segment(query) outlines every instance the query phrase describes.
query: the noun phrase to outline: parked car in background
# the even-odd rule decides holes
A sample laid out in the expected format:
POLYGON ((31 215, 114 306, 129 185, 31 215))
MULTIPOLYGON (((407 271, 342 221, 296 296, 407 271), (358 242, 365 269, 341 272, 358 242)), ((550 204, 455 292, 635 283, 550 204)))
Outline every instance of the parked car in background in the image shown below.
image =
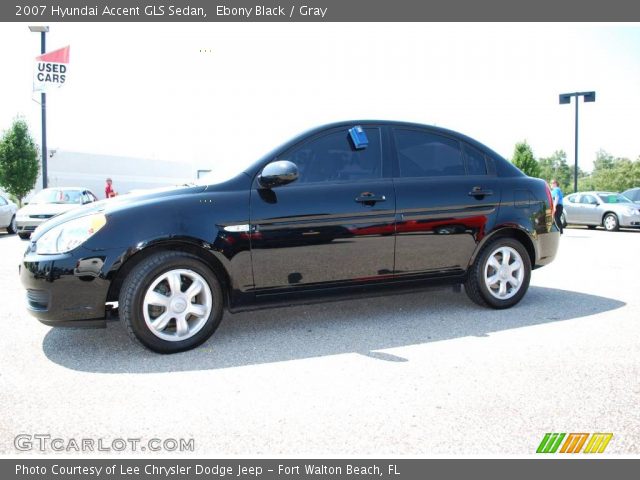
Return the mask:
POLYGON ((567 224, 585 225, 592 229, 602 225, 608 231, 615 231, 622 227, 640 228, 640 206, 634 203, 624 195, 612 192, 591 191, 589 192, 579 192, 566 196, 563 203, 565 220, 567 224))
POLYGON ((6 229, 9 234, 15 234, 17 230, 16 227, 16 219, 17 205, 11 201, 8 197, 1 193, 0 194, 0 229, 6 229))
POLYGON ((623 195, 628 198, 635 203, 640 203, 640 187, 635 187, 622 192, 623 195))
POLYGON ((33 196, 29 203, 18 211, 16 217, 16 222, 17 232, 21 239, 25 239, 29 238, 32 232, 40 225, 49 219, 55 216, 86 204, 95 202, 99 199, 89 190, 81 187, 56 187, 44 189, 33 196))
POLYGON ((531 271, 554 260, 561 236, 553 223, 550 187, 542 180, 529 177, 489 148, 462 134, 436 127, 400 122, 360 121, 326 125, 300 135, 228 178, 207 179, 202 183, 138 195, 126 195, 81 208, 52 219, 36 231, 21 266, 21 280, 27 292, 27 309, 42 322, 50 326, 104 325, 109 303, 118 302, 119 317, 130 336, 152 350, 168 354, 196 347, 212 335, 221 320, 224 308, 234 311, 313 300, 338 294, 379 294, 384 289, 444 284, 463 285, 467 294, 476 304, 501 309, 516 305, 527 292, 531 271))

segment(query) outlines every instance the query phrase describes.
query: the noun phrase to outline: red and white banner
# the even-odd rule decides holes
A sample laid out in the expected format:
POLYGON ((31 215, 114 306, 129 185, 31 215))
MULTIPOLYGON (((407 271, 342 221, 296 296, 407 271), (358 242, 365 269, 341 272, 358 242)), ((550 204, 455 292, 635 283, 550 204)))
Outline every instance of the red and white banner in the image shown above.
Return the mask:
POLYGON ((69 56, 70 46, 65 47, 36 57, 34 70, 33 87, 34 92, 44 92, 51 89, 60 87, 65 84, 68 79, 69 56))

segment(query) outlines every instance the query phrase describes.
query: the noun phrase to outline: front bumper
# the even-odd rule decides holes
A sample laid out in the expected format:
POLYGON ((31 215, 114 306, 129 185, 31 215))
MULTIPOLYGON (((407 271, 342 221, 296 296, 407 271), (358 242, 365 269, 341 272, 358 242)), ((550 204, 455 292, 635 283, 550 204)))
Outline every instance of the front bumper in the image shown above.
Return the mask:
POLYGON ((636 215, 634 214, 630 215, 626 214, 620 214, 619 217, 619 226, 622 227, 640 228, 640 215, 636 215))
POLYGON ((104 251, 94 252, 80 247, 66 254, 52 255, 41 255, 31 252, 32 244, 23 259, 20 269, 20 280, 26 291, 26 302, 28 311, 40 321, 48 326, 103 326, 106 314, 105 304, 110 284, 108 277, 109 269, 120 256, 114 251, 104 251))

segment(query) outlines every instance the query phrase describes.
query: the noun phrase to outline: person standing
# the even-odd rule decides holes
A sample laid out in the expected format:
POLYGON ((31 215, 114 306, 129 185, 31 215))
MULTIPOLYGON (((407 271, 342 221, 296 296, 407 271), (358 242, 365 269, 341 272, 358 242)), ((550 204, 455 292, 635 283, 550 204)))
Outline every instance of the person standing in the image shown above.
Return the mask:
POLYGON ((107 177, 106 181, 105 192, 105 197, 108 198, 114 197, 118 194, 113 190, 112 183, 112 179, 107 177))
POLYGON ((560 188, 556 179, 551 179, 551 192, 554 208, 554 219, 557 226, 561 234, 563 233, 562 219, 563 207, 563 194, 560 188))

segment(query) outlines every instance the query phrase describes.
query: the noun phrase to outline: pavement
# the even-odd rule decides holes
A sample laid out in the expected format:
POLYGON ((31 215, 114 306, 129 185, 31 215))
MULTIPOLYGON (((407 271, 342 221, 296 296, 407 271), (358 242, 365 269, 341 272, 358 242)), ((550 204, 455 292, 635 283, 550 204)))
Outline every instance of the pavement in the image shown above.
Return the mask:
MULTIPOLYGON (((226 315, 216 334, 197 350, 169 356, 156 355, 130 340, 119 322, 109 322, 106 329, 53 329, 40 324, 27 313, 17 267, 28 243, 0 232, 0 325, 5 333, 0 338, 0 455, 57 454, 50 445, 40 451, 35 435, 49 435, 63 453, 91 457, 117 454, 117 439, 139 439, 149 455, 149 439, 160 439, 165 449, 151 455, 188 457, 265 456, 352 456, 525 455, 534 453, 546 432, 613 432, 607 454, 638 454, 640 446, 640 231, 609 232, 570 227, 564 233, 556 262, 533 272, 529 291, 520 304, 509 310, 495 311, 474 305, 466 296, 450 289, 226 315), (73 444, 87 438, 103 442, 111 451, 76 451, 73 444), (15 437, 23 433, 34 446, 29 452, 19 451, 15 437), (175 449, 171 439, 192 442, 189 451, 175 449)), ((143 453, 128 446, 122 455, 143 453)))

